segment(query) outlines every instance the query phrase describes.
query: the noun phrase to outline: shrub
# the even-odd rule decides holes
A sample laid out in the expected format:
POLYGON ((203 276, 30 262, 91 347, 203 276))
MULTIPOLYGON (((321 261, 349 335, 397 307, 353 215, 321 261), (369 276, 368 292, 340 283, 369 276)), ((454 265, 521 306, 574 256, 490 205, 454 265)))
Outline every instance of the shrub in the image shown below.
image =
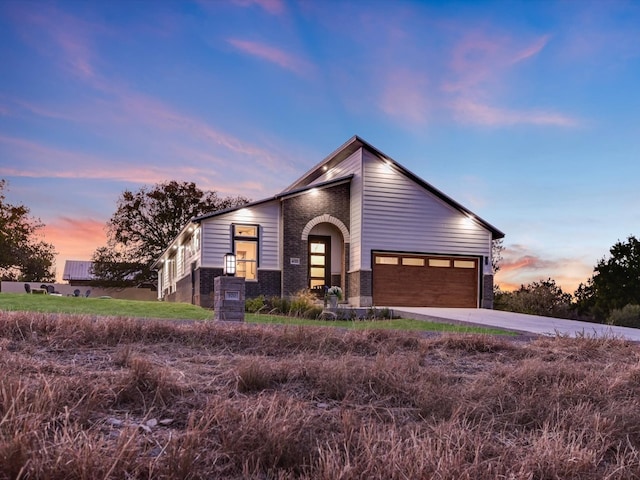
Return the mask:
POLYGON ((289 300, 285 298, 277 297, 279 296, 275 296, 268 299, 267 304, 267 309, 268 313, 277 314, 277 313, 284 314, 288 314, 291 308, 289 300))
POLYGON ((572 298, 570 294, 563 292, 553 279, 548 279, 526 285, 522 285, 518 290, 511 292, 503 292, 499 290, 495 291, 494 308, 498 310, 560 318, 572 318, 572 298))
POLYGON ((255 298, 245 300, 245 311, 251 313, 255 313, 260 311, 266 306, 265 297, 261 295, 255 298))
POLYGON ((378 308, 372 306, 368 308, 366 316, 366 320, 383 320, 392 318, 390 309, 386 307, 380 309, 376 309, 378 308))
POLYGON ((640 305, 628 304, 621 309, 614 309, 608 317, 607 322, 610 325, 631 327, 636 328, 640 328, 640 305))
POLYGON ((311 306, 300 315, 301 317, 309 319, 318 319, 321 315, 323 312, 323 308, 318 306, 311 306))
POLYGON ((289 315, 299 317, 310 318, 308 312, 316 308, 315 303, 316 298, 310 290, 306 289, 296 292, 291 300, 290 304, 289 315))

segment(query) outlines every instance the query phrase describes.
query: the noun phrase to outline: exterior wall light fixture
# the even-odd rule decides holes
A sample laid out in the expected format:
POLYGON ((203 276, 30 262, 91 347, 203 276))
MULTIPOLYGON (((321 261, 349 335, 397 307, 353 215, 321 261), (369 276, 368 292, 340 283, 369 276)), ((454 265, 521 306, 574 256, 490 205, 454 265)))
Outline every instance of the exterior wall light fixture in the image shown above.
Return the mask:
POLYGON ((223 269, 224 275, 229 276, 235 276, 236 272, 236 255, 232 253, 226 253, 223 258, 223 265, 224 263, 223 269))

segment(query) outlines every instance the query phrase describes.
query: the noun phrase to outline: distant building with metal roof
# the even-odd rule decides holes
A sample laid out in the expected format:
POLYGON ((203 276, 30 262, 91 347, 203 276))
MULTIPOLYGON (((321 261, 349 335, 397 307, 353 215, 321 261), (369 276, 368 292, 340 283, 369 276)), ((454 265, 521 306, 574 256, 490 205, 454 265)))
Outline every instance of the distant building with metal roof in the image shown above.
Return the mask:
POLYGON ((82 282, 91 281, 96 279, 92 272, 92 268, 93 262, 89 261, 66 260, 62 279, 70 283, 75 282, 82 282))

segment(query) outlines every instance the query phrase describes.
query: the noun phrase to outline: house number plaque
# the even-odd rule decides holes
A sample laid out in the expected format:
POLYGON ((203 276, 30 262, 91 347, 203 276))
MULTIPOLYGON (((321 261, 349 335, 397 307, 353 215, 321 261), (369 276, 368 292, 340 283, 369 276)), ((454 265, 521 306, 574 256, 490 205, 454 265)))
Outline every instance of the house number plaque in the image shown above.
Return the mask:
POLYGON ((290 258, 290 264, 293 265, 300 265, 300 258, 292 258, 294 257, 290 258))
POLYGON ((239 301, 240 299, 240 291, 233 290, 229 291, 225 291, 225 300, 234 301, 239 301))

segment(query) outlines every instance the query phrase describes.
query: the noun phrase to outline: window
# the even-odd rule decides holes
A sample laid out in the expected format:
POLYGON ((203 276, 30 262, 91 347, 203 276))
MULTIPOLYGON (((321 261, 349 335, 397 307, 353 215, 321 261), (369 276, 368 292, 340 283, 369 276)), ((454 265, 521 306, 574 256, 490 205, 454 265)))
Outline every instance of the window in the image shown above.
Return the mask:
POLYGON ((450 267, 451 265, 451 261, 447 259, 438 259, 430 258, 428 262, 430 268, 431 267, 450 267))
POLYGON ((173 256, 168 259, 166 263, 167 265, 168 277, 169 283, 174 283, 176 279, 177 273, 177 269, 176 258, 175 253, 173 256))
POLYGON ((475 261, 469 260, 454 260, 454 268, 466 268, 471 269, 475 268, 476 264, 475 261))
POLYGON ((394 265, 398 265, 399 262, 398 257, 377 256, 376 256, 375 261, 376 264, 394 265))
POLYGON ((236 276, 243 277, 248 280, 257 280, 258 250, 259 237, 258 239, 259 225, 247 225, 233 224, 233 240, 234 252, 236 256, 236 276))
POLYGON ((402 265, 413 266, 424 266, 425 262, 424 258, 416 258, 404 257, 406 258, 402 258, 402 265))
POLYGON ((199 254, 199 240, 200 232, 197 228, 185 241, 184 243, 186 251, 186 259, 190 259, 194 255, 199 254))
POLYGON ((309 237, 308 253, 309 265, 309 288, 319 295, 324 295, 324 286, 331 286, 331 272, 330 268, 331 264, 331 238, 326 236, 320 236, 314 235, 309 237))

